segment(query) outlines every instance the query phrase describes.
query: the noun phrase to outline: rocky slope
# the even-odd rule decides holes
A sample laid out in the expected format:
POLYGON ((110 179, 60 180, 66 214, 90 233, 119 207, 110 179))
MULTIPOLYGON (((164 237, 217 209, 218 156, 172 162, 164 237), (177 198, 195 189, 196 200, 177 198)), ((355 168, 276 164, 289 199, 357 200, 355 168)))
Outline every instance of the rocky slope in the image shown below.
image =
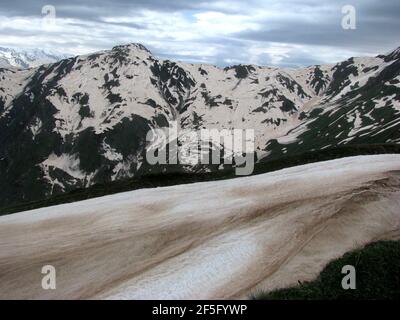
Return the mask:
POLYGON ((143 45, 131 44, 85 56, 79 56, 29 70, 0 68, 0 201, 0 206, 37 199, 101 182, 106 182, 142 174, 170 170, 216 170, 217 167, 151 166, 145 161, 146 135, 149 130, 168 126, 176 122, 179 129, 196 130, 202 128, 233 129, 255 129, 256 159, 270 159, 302 151, 314 150, 345 144, 400 142, 400 48, 388 54, 367 58, 351 58, 335 65, 323 65, 294 70, 246 65, 234 66, 223 69, 210 65, 197 65, 156 59, 143 45))

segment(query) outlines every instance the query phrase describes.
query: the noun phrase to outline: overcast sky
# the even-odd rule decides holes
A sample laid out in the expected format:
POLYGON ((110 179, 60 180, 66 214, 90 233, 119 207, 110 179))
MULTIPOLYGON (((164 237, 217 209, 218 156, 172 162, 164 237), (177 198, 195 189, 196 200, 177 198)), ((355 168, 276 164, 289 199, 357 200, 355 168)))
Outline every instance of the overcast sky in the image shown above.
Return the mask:
POLYGON ((218 0, 214 1, 204 0, 64 0, 0 0, 0 47, 40 48, 75 55, 111 48, 115 45, 136 42, 142 43, 158 57, 191 62, 204 62, 222 66, 240 63, 286 66, 292 67, 340 61, 351 56, 373 55, 386 52, 400 46, 400 0, 349 0, 345 1, 319 0, 218 0), (352 5, 356 10, 356 30, 346 30, 342 28, 343 5, 352 5), (52 14, 42 15, 42 8, 46 5, 54 6, 56 15, 55 24, 50 18, 52 14))

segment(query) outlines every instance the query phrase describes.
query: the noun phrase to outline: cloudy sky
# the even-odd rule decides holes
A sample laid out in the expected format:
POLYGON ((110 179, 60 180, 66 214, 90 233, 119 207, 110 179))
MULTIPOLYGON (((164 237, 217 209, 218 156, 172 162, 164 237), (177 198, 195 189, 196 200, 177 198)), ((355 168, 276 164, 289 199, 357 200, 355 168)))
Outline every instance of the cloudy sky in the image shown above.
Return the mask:
POLYGON ((263 65, 275 65, 292 67, 339 61, 352 56, 373 55, 386 52, 400 45, 400 0, 347 0, 343 1, 327 0, 184 0, 64 0, 1 0, 0 9, 0 47, 39 48, 75 55, 111 48, 115 45, 136 42, 142 43, 159 57, 185 61, 210 63, 222 66, 240 63, 251 63, 263 65), (352 5, 356 10, 356 29, 342 29, 343 14, 341 9, 346 5, 352 5), (55 19, 53 19, 53 9, 55 9, 55 19))

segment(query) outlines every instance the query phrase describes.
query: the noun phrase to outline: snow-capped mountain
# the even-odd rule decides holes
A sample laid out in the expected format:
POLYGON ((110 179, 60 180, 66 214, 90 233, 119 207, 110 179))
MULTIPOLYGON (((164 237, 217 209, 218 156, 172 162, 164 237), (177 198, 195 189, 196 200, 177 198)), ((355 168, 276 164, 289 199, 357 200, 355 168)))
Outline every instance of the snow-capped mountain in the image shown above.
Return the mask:
POLYGON ((38 49, 32 49, 20 50, 9 48, 0 47, 0 67, 5 68, 14 67, 22 69, 37 67, 43 64, 53 63, 68 57, 67 55, 57 53, 38 49))
MULTIPOLYGON (((242 65, 223 68, 202 64, 198 65, 157 59, 141 44, 130 44, 89 55, 66 59, 56 63, 26 70, 0 69, 0 198, 0 206, 24 200, 32 200, 78 188, 153 172, 172 170, 172 166, 149 166, 145 160, 146 135, 149 130, 167 127, 176 121, 180 129, 214 128, 219 129, 254 129, 257 160, 277 158, 284 155, 345 144, 400 142, 400 48, 383 56, 364 58, 351 58, 338 64, 313 66, 299 69, 270 68, 252 65, 242 65)), ((201 170, 197 168, 178 167, 183 170, 201 170)))

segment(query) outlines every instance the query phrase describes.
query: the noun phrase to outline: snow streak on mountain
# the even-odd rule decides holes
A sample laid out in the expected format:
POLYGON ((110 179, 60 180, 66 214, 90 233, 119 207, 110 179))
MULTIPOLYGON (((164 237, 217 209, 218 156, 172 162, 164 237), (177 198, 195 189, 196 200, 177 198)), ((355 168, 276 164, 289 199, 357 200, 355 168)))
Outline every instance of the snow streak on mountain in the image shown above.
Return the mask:
POLYGON ((347 158, 295 167, 265 174, 235 179, 135 191, 0 217, 0 299, 213 299, 248 298, 253 293, 291 286, 314 279, 329 261, 372 241, 400 239, 400 155, 377 155, 347 158), (43 290, 40 269, 50 263, 57 271, 56 290, 43 290))
MULTIPOLYGON (((157 59, 141 44, 129 44, 93 54, 66 59, 36 68, 20 70, 10 67, 0 68, 0 202, 0 206, 38 199, 78 188, 144 174, 171 170, 170 167, 151 167, 145 161, 146 135, 149 130, 168 126, 176 121, 180 129, 214 128, 219 129, 255 129, 257 159, 272 159, 302 151, 317 150, 345 144, 400 142, 400 48, 388 54, 365 58, 352 58, 334 65, 321 65, 298 69, 269 68, 252 65, 238 65, 223 69, 210 65, 198 65, 157 59)), ((212 168, 180 167, 183 171, 216 170, 212 168)))

